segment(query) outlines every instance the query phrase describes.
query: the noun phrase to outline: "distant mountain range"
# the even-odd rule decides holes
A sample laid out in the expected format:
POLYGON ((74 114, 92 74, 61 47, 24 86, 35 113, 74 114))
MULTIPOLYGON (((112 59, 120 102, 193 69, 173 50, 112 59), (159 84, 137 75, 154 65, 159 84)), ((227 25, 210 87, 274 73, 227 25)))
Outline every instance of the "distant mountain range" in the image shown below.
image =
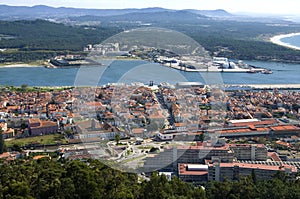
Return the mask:
POLYGON ((103 24, 108 23, 125 24, 123 23, 130 24, 135 23, 149 25, 156 25, 161 24, 159 25, 168 24, 189 24, 198 23, 202 20, 206 20, 210 18, 203 15, 196 14, 185 10, 176 11, 162 10, 164 11, 150 12, 136 12, 123 14, 119 15, 105 16, 101 16, 89 15, 74 17, 69 17, 70 20, 74 22, 100 22, 103 24))
POLYGON ((33 19, 40 18, 44 19, 49 18, 64 18, 69 17, 92 16, 117 16, 124 15, 126 18, 126 14, 147 13, 147 14, 154 13, 159 13, 161 12, 168 13, 171 15, 175 13, 185 13, 190 15, 194 14, 194 16, 201 15, 199 16, 216 17, 232 17, 233 15, 224 10, 192 10, 194 9, 180 10, 181 11, 155 7, 151 8, 135 9, 93 9, 71 8, 61 7, 57 8, 41 5, 31 7, 23 6, 16 6, 0 5, 0 16, 2 20, 8 20, 29 19, 33 19))

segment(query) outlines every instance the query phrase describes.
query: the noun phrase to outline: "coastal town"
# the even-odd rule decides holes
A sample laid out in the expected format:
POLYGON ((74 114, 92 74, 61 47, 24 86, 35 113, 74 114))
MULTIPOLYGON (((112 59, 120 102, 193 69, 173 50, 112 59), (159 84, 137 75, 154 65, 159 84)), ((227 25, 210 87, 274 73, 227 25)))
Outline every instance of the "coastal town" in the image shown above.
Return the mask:
POLYGON ((222 181, 226 179, 237 179, 241 176, 250 175, 254 170, 260 179, 269 179, 278 172, 283 172, 292 179, 296 179, 300 163, 300 128, 299 124, 300 110, 300 94, 298 90, 273 89, 241 90, 224 90, 196 82, 180 82, 175 85, 164 83, 156 85, 152 81, 147 85, 140 83, 124 84, 118 83, 95 87, 67 87, 57 88, 29 87, 25 84, 21 87, 1 87, 0 118, 2 136, 7 149, 0 157, 6 161, 25 158, 30 154, 35 154, 33 158, 48 158, 52 156, 58 159, 75 159, 96 158, 105 161, 112 161, 126 169, 135 171, 143 175, 147 175, 154 171, 159 171, 170 177, 177 176, 185 181, 194 182, 205 182, 211 180, 222 181))
POLYGON ((30 0, 3 0, 0 5, 0 199, 51 199, 207 199, 300 199, 300 25, 299 2, 291 0, 283 1, 195 1, 191 0, 139 1, 135 0, 127 1, 90 0, 86 1, 30 0))

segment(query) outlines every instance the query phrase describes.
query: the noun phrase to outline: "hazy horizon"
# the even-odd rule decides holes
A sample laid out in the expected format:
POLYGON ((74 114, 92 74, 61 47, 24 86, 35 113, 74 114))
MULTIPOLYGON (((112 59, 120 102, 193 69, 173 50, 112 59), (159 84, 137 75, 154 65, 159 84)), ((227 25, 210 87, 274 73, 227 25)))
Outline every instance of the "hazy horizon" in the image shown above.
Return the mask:
POLYGON ((99 9, 115 9, 138 8, 160 7, 162 8, 180 10, 186 9, 209 10, 213 10, 222 9, 228 12, 233 13, 249 13, 261 15, 261 14, 276 15, 299 15, 298 6, 299 8, 300 2, 293 0, 280 1, 264 0, 266 1, 254 0, 251 1, 247 0, 210 0, 212 1, 200 0, 197 1, 193 0, 185 0, 183 4, 181 0, 167 0, 163 1, 153 0, 146 0, 142 1, 138 0, 126 0, 128 1, 121 0, 88 0, 84 1, 78 0, 16 0, 12 2, 11 0, 2 0, 0 4, 4 5, 17 6, 29 6, 44 5, 54 7, 86 8, 99 9))

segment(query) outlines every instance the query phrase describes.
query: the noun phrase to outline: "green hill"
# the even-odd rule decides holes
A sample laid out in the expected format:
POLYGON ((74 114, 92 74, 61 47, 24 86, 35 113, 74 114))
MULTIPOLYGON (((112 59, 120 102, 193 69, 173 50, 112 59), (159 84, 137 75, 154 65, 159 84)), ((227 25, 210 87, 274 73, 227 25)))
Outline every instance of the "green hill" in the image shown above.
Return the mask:
POLYGON ((8 39, 4 39, 0 40, 0 48, 17 48, 21 50, 71 50, 78 51, 82 50, 84 46, 90 43, 100 42, 112 35, 118 32, 116 28, 107 28, 95 27, 97 28, 90 27, 88 28, 80 26, 68 26, 63 24, 50 22, 49 21, 41 20, 27 21, 24 20, 20 21, 0 21, 0 34, 10 36, 14 38, 8 39))

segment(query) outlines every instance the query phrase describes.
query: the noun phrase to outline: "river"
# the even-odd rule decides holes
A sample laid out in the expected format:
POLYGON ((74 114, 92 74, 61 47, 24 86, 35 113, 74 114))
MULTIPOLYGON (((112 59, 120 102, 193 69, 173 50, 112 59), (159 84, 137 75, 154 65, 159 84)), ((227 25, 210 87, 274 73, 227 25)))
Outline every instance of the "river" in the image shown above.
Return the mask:
POLYGON ((300 64, 292 64, 272 62, 254 61, 244 61, 245 63, 260 67, 266 68, 272 70, 274 74, 248 73, 201 73, 177 71, 168 67, 157 64, 144 61, 132 61, 116 60, 107 67, 100 66, 96 67, 66 68, 56 68, 34 67, 20 67, 0 68, 0 85, 6 85, 19 86, 23 84, 26 84, 30 86, 62 86, 85 85, 101 85, 116 82, 126 82, 124 83, 139 82, 148 83, 152 80, 156 83, 166 82, 173 83, 184 81, 211 83, 238 84, 300 84, 300 64))

